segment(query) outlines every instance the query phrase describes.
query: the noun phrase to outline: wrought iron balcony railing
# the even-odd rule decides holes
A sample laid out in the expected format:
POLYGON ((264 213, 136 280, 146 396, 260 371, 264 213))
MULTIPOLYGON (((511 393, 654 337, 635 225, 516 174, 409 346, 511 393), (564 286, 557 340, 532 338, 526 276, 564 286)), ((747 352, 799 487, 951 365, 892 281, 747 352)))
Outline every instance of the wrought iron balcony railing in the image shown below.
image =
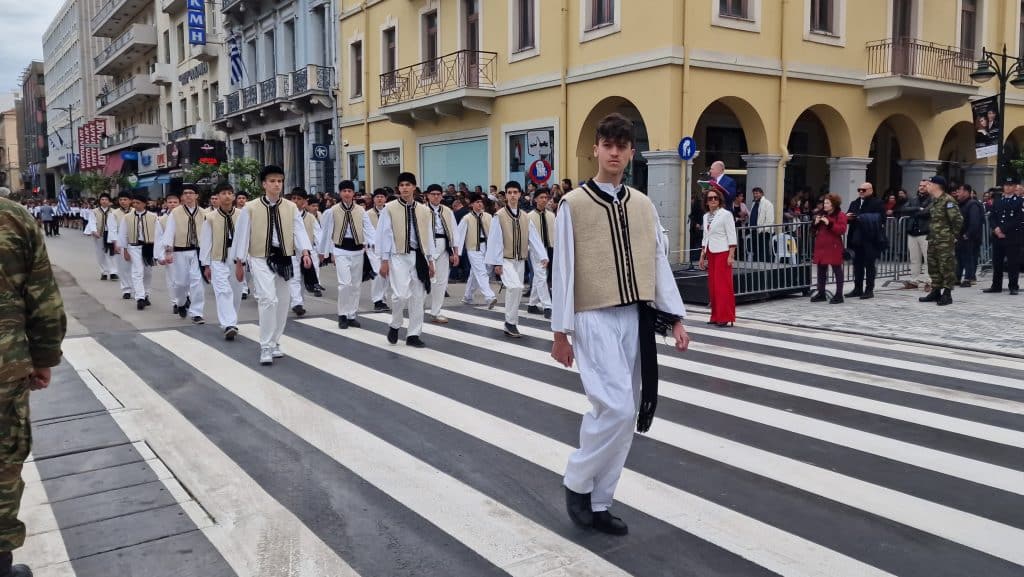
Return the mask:
POLYGON ((197 125, 190 125, 182 128, 171 131, 167 133, 167 139, 172 142, 187 138, 196 134, 197 129, 197 125))
POLYGON ((217 100, 214 104, 214 119, 217 120, 224 118, 225 114, 225 102, 222 100, 217 100))
POLYGON ((970 73, 974 70, 973 51, 926 42, 915 38, 899 38, 875 41, 867 43, 868 61, 868 77, 904 76, 963 85, 971 85, 970 73))
POLYGON ((114 54, 133 40, 135 36, 134 28, 130 28, 112 42, 102 51, 98 55, 94 57, 94 67, 98 68, 103 64, 114 54))
POLYGON ((441 57, 385 73, 380 75, 381 105, 388 106, 464 88, 494 88, 496 80, 496 53, 483 51, 461 50, 441 57))

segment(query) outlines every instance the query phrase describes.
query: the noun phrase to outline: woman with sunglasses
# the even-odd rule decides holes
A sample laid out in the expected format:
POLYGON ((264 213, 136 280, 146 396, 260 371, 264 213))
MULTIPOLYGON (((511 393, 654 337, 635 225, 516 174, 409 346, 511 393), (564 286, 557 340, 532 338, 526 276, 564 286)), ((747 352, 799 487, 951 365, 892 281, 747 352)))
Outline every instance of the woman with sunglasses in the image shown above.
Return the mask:
POLYGON ((732 326, 735 321, 735 300, 732 268, 734 264, 737 242, 736 231, 733 213, 722 205, 727 192, 716 183, 712 183, 712 188, 706 193, 705 200, 707 210, 703 218, 704 235, 699 263, 700 270, 708 269, 708 290, 711 309, 710 323, 721 327, 732 326))

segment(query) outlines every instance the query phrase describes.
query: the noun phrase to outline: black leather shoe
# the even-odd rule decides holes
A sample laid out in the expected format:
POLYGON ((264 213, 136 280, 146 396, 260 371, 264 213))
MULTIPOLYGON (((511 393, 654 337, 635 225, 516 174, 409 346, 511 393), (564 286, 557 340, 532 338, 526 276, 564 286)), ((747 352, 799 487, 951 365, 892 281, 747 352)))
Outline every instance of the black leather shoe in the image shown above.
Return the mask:
POLYGON ((323 292, 320 290, 316 290, 313 292, 313 296, 317 297, 321 297, 323 296, 323 292))
POLYGON ((179 317, 183 319, 187 317, 188 310, 188 306, 179 306, 178 309, 178 313, 179 317))
POLYGON ((543 314, 545 319, 551 319, 552 315, 552 309, 548 308, 544 309, 544 313, 543 314))
POLYGON ((385 302, 381 301, 376 301, 374 304, 374 311, 377 312, 384 313, 391 312, 391 310, 385 302))
POLYGON ((33 573, 29 567, 23 564, 19 564, 12 566, 8 574, 9 577, 33 577, 33 573))
POLYGON ((1017 289, 1010 289, 1009 292, 1010 295, 1017 295, 1019 294, 1019 290, 1017 289))
POLYGON ((937 306, 944 306, 952 304, 953 302, 951 295, 951 289, 948 288, 943 290, 941 295, 937 302, 937 306))
POLYGON ((858 289, 854 289, 854 290, 848 293, 846 293, 845 297, 849 298, 854 297, 859 297, 863 295, 864 294, 862 290, 858 289))
POLYGON ((958 284, 962 288, 968 288, 971 286, 971 282, 968 280, 964 280, 958 284))
POLYGON ((230 326, 225 329, 224 334, 225 340, 230 341, 234 341, 238 331, 237 327, 230 326))
POLYGON ((146 306, 146 301, 143 299, 138 299, 137 302, 137 310, 144 310, 146 306))
POLYGON ((423 348, 427 345, 423 342, 418 335, 413 335, 406 338, 406 345, 411 347, 418 348, 423 348))
POLYGON ((306 313, 306 309, 302 306, 304 305, 297 305, 292 308, 292 310, 297 316, 301 317, 305 315, 306 313))
POLYGON ((346 316, 339 316, 338 319, 338 325, 339 329, 347 329, 350 325, 349 321, 346 316))
POLYGON ((541 314, 541 309, 534 305, 530 305, 532 306, 528 306, 527 312, 530 314, 541 314))
POLYGON ((178 305, 174 304, 173 306, 172 304, 172 314, 176 315, 179 313, 179 309, 178 305))
POLYGON ((398 338, 399 328, 389 328, 387 335, 387 339, 390 344, 395 344, 398 342, 398 338))
POLYGON ((147 296, 142 300, 144 300, 146 307, 151 306, 152 303, 151 302, 149 296, 147 296))
POLYGON ((509 323, 504 323, 504 335, 514 338, 520 338, 521 336, 520 332, 518 331, 517 326, 509 323))
POLYGON ((243 292, 241 296, 241 300, 247 300, 249 295, 249 293, 245 292, 243 292))
POLYGON ((566 487, 565 489, 567 513, 572 521, 578 526, 586 528, 592 528, 594 521, 594 514, 591 509, 591 497, 590 493, 583 494, 577 493, 566 487))
POLYGON ((103 281, 107 281, 108 279, 108 275, 106 274, 102 274, 100 280, 103 281))
POLYGON ((109 276, 109 280, 113 281, 115 280, 119 280, 119 275, 117 274, 110 274, 109 276))
POLYGON ((129 293, 123 293, 122 297, 124 301, 125 300, 130 300, 132 299, 132 295, 129 293))
POLYGON ((999 288, 994 287, 990 287, 982 290, 983 293, 1001 293, 1002 291, 1001 287, 999 288))
POLYGON ((935 302, 939 300, 942 295, 941 289, 933 289, 929 294, 919 298, 919 302, 935 302))
POLYGON ((860 295, 859 296, 860 299, 865 300, 870 299, 874 297, 873 291, 867 291, 860 295))
POLYGON ((353 318, 353 319, 348 320, 348 326, 354 328, 361 328, 361 324, 358 320, 353 318))
POLYGON ((598 512, 593 512, 593 528, 598 531, 613 535, 622 536, 628 534, 628 526, 619 518, 614 516, 608 511, 600 511, 598 512))
POLYGON ((819 292, 810 298, 810 302, 824 302, 828 299, 827 295, 823 292, 819 292))
POLYGON ((845 300, 842 294, 837 294, 834 296, 829 300, 830 304, 840 304, 845 302, 845 300))

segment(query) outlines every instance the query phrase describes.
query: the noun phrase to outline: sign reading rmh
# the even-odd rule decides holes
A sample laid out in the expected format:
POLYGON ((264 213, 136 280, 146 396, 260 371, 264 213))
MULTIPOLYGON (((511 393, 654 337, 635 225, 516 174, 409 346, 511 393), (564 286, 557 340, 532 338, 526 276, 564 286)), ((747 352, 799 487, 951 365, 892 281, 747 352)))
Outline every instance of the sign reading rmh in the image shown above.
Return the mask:
POLYGON ((205 10, 204 0, 187 0, 187 17, 189 37, 189 43, 192 45, 206 45, 206 33, 205 10))

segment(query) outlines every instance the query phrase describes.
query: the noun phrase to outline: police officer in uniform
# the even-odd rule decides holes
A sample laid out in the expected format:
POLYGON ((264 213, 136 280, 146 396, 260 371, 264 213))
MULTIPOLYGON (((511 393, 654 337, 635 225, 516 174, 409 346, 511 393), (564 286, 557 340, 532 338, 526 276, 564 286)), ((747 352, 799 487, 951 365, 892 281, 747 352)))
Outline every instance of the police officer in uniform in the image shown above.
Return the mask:
POLYGON ((930 222, 927 239, 927 267, 930 275, 932 290, 928 295, 919 298, 919 302, 935 302, 940 306, 952 304, 951 291, 956 282, 955 269, 955 243, 963 226, 963 218, 957 202, 946 191, 946 181, 944 177, 936 175, 929 178, 926 187, 928 193, 933 200, 929 208, 930 222))
POLYGON ((992 225, 993 245, 992 260, 993 268, 992 285, 982 292, 989 293, 1002 293, 1002 277, 1005 270, 1009 278, 1008 284, 1010 295, 1017 295, 1019 291, 1019 278, 1022 255, 1024 248, 1024 200, 1019 179, 1015 177, 1008 177, 1004 185, 1004 194, 994 205, 990 214, 990 221, 992 225))

